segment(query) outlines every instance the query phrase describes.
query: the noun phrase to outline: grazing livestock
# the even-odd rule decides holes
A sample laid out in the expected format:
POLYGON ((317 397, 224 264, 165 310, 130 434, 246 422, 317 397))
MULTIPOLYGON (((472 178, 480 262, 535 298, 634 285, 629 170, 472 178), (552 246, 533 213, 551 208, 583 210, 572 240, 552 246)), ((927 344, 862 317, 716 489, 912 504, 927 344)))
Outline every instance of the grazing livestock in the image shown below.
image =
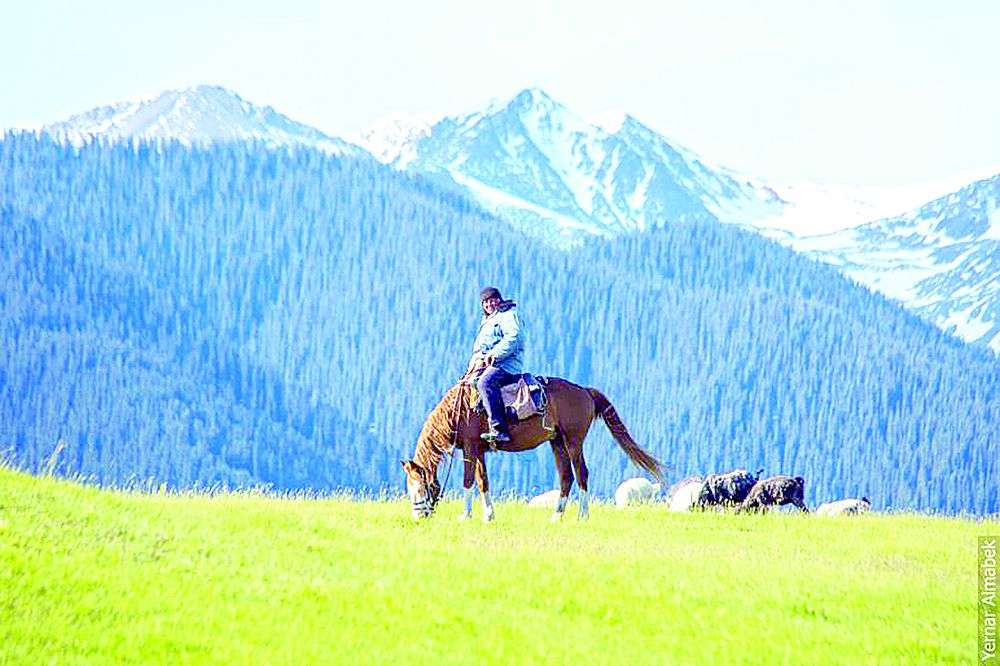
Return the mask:
POLYGON ((825 503, 819 506, 816 510, 817 515, 835 516, 838 515, 852 515, 869 512, 871 509, 871 501, 866 497, 862 497, 861 499, 851 498, 825 503))
POLYGON ((762 470, 758 470, 755 474, 750 474, 746 469, 739 469, 723 474, 711 474, 707 476, 698 497, 698 506, 704 508, 711 506, 735 506, 744 501, 751 489, 757 481, 762 470))
POLYGON ((667 498, 670 512, 685 512, 689 511, 697 504, 699 496, 704 485, 704 479, 699 476, 694 477, 690 477, 679 482, 670 488, 667 498))
POLYGON ((800 477, 793 477, 781 475, 769 478, 755 483, 741 506, 739 511, 760 511, 772 506, 791 504, 797 507, 803 512, 809 512, 804 502, 804 479, 800 477))
POLYGON ((561 491, 560 489, 554 489, 538 495, 531 498, 528 503, 528 508, 547 509, 555 509, 559 499, 561 491))
POLYGON ((652 502, 660 492, 662 486, 658 483, 653 483, 644 478, 638 477, 627 480, 620 484, 615 493, 615 504, 618 509, 622 509, 631 506, 652 502))

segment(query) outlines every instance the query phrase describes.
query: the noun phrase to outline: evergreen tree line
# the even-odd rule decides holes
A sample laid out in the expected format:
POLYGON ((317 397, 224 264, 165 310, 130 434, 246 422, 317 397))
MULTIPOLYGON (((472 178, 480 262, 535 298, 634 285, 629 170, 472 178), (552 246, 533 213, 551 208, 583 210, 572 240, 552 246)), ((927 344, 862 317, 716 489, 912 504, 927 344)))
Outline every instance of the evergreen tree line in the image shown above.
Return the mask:
MULTIPOLYGON (((804 476, 809 502, 866 494, 879 507, 996 513, 1000 362, 986 351, 967 346, 824 267, 751 233, 709 222, 673 222, 655 231, 558 251, 518 233, 455 192, 366 160, 341 158, 306 149, 275 149, 250 143, 193 149, 176 144, 66 146, 27 134, 7 134, 0 144, 0 321, 5 336, 0 382, 0 448, 29 469, 44 469, 57 441, 65 443, 55 469, 117 484, 152 478, 178 486, 271 484, 280 489, 401 489, 398 460, 409 457, 425 415, 464 369, 478 321, 478 290, 491 283, 517 301, 528 333, 528 370, 599 388, 608 395, 639 442, 672 466, 669 479, 742 467, 804 476)), ((496 489, 525 493, 553 486, 554 468, 548 446, 534 452, 493 456, 489 466, 496 489)), ((592 488, 604 495, 635 471, 599 422, 586 445, 592 488)))

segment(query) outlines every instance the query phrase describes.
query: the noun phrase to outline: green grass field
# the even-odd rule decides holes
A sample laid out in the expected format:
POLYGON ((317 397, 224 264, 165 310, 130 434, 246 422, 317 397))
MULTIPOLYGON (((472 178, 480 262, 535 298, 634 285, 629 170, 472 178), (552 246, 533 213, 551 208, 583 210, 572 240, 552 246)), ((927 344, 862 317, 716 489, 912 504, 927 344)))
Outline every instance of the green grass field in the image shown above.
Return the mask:
POLYGON ((165 663, 328 664, 332 663, 863 664, 973 663, 976 658, 976 536, 997 531, 997 523, 913 515, 877 515, 840 519, 793 515, 674 515, 657 506, 626 512, 596 504, 589 522, 577 522, 573 503, 563 524, 550 524, 548 515, 515 502, 498 503, 496 523, 458 522, 459 502, 446 502, 431 521, 413 523, 407 503, 270 497, 244 493, 209 496, 113 492, 0 468, 0 664, 165 663))

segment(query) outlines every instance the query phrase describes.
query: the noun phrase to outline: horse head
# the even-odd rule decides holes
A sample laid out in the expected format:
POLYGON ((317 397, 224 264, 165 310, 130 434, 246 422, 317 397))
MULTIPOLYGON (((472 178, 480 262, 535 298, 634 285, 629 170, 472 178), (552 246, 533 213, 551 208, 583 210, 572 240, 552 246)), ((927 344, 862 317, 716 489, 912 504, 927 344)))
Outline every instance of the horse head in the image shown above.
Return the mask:
POLYGON ((413 518, 417 520, 431 516, 440 497, 441 489, 435 476, 430 471, 413 461, 401 461, 406 478, 407 493, 412 505, 413 518))

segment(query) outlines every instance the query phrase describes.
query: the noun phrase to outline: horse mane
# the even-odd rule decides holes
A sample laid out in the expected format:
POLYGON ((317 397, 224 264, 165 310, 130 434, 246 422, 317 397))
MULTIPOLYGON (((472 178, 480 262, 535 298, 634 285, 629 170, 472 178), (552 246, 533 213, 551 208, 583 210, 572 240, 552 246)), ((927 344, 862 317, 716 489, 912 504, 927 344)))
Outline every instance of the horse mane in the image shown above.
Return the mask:
POLYGON ((428 414, 417 441, 416 449, 413 457, 416 462, 429 471, 434 471, 444 455, 450 454, 456 446, 456 427, 462 416, 475 408, 477 400, 476 390, 471 385, 460 383, 448 390, 437 405, 428 414))

